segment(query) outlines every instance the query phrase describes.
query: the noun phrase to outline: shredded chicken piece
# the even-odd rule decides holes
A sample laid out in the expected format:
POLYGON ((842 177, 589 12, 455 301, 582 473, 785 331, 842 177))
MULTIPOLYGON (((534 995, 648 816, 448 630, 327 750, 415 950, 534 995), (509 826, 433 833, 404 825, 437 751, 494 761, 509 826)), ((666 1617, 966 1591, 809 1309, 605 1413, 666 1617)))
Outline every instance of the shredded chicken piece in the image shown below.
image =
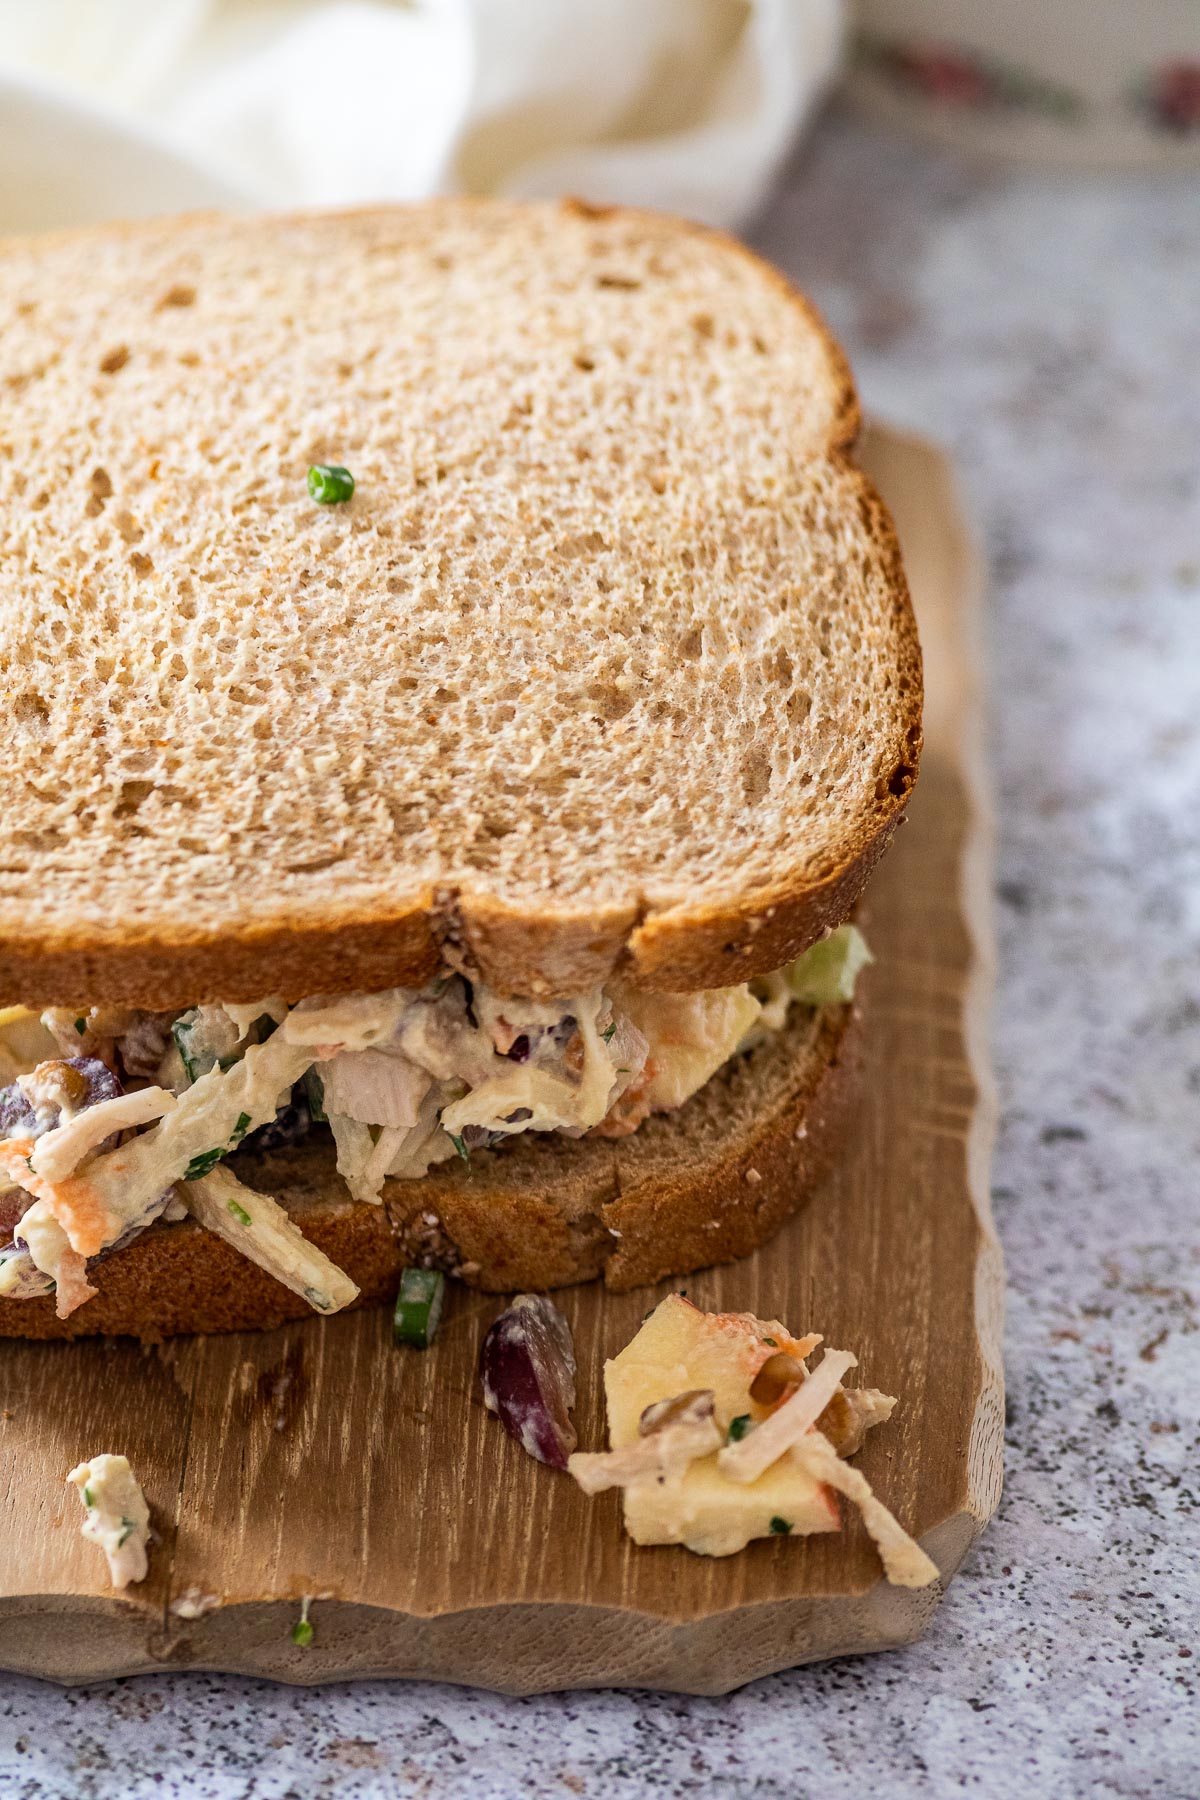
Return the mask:
POLYGON ((913 1588, 926 1586, 939 1578, 938 1567, 915 1540, 905 1532, 893 1515, 875 1496, 869 1484, 859 1470, 841 1459, 827 1438, 820 1431, 810 1430, 788 1451, 792 1458, 815 1479, 836 1490, 858 1507, 865 1526, 877 1547, 889 1583, 913 1588))
MULTIPOLYGON (((26 1210, 14 1229, 14 1241, 25 1245, 36 1268, 54 1282, 57 1318, 64 1319, 98 1292, 86 1280, 86 1258, 71 1246, 65 1231, 44 1200, 38 1200, 26 1210)), ((0 1154, 7 1147, 0 1144, 0 1154)))
POLYGON ((828 1350, 817 1368, 800 1387, 741 1441, 727 1445, 718 1455, 722 1473, 735 1481, 750 1482, 757 1478, 774 1462, 815 1426, 825 1408, 838 1391, 844 1374, 858 1363, 852 1353, 828 1350))
POLYGON ((85 1157, 116 1132, 147 1124, 162 1117, 176 1105, 175 1096, 163 1088, 149 1087, 92 1106, 47 1132, 36 1141, 30 1163, 35 1173, 56 1182, 72 1174, 85 1157))
POLYGON ((588 1495, 613 1487, 628 1487, 640 1481, 679 1482, 692 1462, 715 1451, 722 1442, 722 1433, 715 1420, 712 1390, 700 1390, 662 1402, 646 1411, 660 1415, 647 1423, 647 1414, 643 1414, 642 1433, 634 1441, 608 1452, 572 1454, 568 1461, 568 1471, 588 1495))
POLYGON ((404 1056, 375 1049, 342 1053, 330 1061, 314 1065, 321 1082, 325 1109, 387 1129, 409 1129, 418 1122, 421 1104, 431 1085, 431 1076, 404 1056))
POLYGON ((188 1210, 202 1226, 218 1235, 292 1291, 302 1295, 316 1311, 330 1314, 354 1303, 360 1291, 351 1278, 306 1237, 274 1197, 248 1188, 225 1166, 218 1164, 209 1174, 182 1184, 182 1197, 188 1210))

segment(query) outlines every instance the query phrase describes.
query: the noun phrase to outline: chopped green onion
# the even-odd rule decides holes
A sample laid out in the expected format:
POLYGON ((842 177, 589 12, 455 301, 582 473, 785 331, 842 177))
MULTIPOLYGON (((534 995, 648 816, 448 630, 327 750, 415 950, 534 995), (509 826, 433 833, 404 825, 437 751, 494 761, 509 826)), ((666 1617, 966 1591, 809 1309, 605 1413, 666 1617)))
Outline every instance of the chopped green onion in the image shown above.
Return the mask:
POLYGON ((117 1544, 117 1548, 121 1547, 125 1544, 136 1528, 136 1523, 122 1516, 121 1522, 122 1530, 117 1544))
POLYGON ((91 1508, 95 1505, 94 1498, 91 1488, 85 1486, 83 1490, 83 1497, 86 1507, 91 1508))
POLYGON ((314 1122, 323 1123, 327 1122, 327 1115, 324 1105, 324 1090, 322 1080, 314 1068, 310 1068, 303 1077, 303 1084, 310 1116, 314 1122))
POLYGON ((791 1522, 785 1520, 781 1517, 775 1516, 770 1521, 769 1530, 772 1535, 787 1535, 791 1533, 793 1527, 791 1522))
POLYGON ((847 923, 813 945, 782 972, 788 987, 795 998, 805 1004, 820 1006, 848 1003, 853 1000, 858 973, 874 960, 864 938, 856 926, 847 923))
POLYGON ((355 480, 349 470, 339 465, 315 465, 309 468, 307 479, 308 490, 312 498, 322 505, 335 504, 349 501, 355 490, 355 480))
POLYGON ((470 1154, 463 1137, 452 1133, 447 1133, 458 1155, 464 1163, 469 1166, 470 1162, 470 1154))
POLYGON ((87 1029, 86 1016, 79 1016, 74 1022, 75 1029, 80 1036, 84 1035, 87 1029))
POLYGON ((394 1314, 394 1336, 396 1342, 420 1348, 427 1348, 438 1329, 444 1301, 445 1277, 441 1271, 409 1268, 402 1271, 394 1314))
POLYGON ((616 1031, 616 1023, 614 1020, 600 1035, 606 1044, 610 1043, 616 1031))
POLYGON ((192 1027, 186 1015, 174 1020, 170 1029, 172 1037, 179 1052, 186 1073, 190 1082, 194 1083, 197 1078, 197 1060, 191 1056, 189 1049, 192 1027))
POLYGON ((251 1115, 244 1112, 238 1116, 227 1146, 199 1154, 191 1160, 184 1172, 183 1179, 188 1181, 199 1179, 210 1173, 219 1161, 237 1147, 245 1136, 252 1122, 251 1115))
POLYGON ((183 1180, 190 1181, 200 1179, 209 1174, 226 1153, 223 1147, 199 1154, 191 1159, 183 1173, 183 1180))
POLYGON ((731 1421, 728 1432, 728 1442, 739 1442, 751 1428, 752 1423, 750 1413, 736 1417, 731 1421))
POLYGON ((774 1348, 778 1348, 777 1341, 771 1337, 764 1337, 762 1341, 764 1344, 774 1348))
POLYGON ((250 1227, 252 1223, 251 1216, 235 1199, 230 1198, 227 1203, 227 1209, 237 1222, 244 1227, 250 1227))
POLYGON ((310 1599, 304 1596, 301 1600, 300 1618, 292 1628, 290 1633, 291 1641, 300 1647, 307 1648, 312 1644, 315 1635, 314 1628, 309 1619, 310 1599))

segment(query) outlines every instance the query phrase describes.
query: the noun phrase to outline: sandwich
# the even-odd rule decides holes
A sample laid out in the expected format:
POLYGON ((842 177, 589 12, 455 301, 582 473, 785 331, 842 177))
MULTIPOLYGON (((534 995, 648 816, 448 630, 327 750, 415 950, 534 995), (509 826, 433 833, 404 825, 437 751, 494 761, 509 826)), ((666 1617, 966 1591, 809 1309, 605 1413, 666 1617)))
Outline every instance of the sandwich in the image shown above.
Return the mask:
POLYGON ((625 1289, 745 1254, 772 1235, 829 1166, 851 1109, 861 1023, 854 983, 870 954, 854 909, 912 793, 921 745, 921 660, 898 548, 886 510, 852 459, 859 412, 845 360, 814 311, 776 274, 727 238, 656 215, 581 205, 438 201, 420 206, 262 219, 188 217, 0 245, 0 382, 4 396, 0 524, 0 1334, 28 1337, 239 1330, 384 1299, 407 1266, 440 1268, 483 1290, 544 1289, 597 1277, 625 1289))

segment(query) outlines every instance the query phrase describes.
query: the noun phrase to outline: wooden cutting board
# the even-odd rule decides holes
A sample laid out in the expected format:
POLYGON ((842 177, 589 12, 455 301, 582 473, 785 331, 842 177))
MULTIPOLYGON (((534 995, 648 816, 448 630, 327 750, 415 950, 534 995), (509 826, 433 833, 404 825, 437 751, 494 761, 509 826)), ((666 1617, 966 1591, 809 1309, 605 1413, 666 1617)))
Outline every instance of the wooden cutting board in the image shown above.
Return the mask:
MULTIPOLYGON (((519 1693, 610 1684, 716 1694, 783 1666, 910 1642, 930 1622, 940 1591, 889 1589, 856 1518, 836 1537, 758 1543, 737 1557, 707 1561, 675 1548, 638 1549, 623 1537, 615 1492, 589 1502, 569 1480, 529 1461, 482 1407, 475 1372, 479 1341, 500 1303, 459 1288, 430 1352, 398 1351, 381 1310, 252 1334, 141 1346, 129 1340, 0 1345, 0 1667, 71 1682, 166 1667, 240 1671, 304 1684, 354 1676, 432 1677, 519 1693), (80 1537, 81 1507, 63 1479, 76 1460, 103 1450, 124 1451, 143 1480, 158 1533, 148 1581, 119 1600, 107 1586, 102 1555, 80 1537), (302 1650, 289 1640, 301 1596, 313 1596, 314 1643, 302 1650)), ((901 1396, 895 1419, 870 1437, 858 1465, 950 1579, 1000 1495, 1003 1413, 1000 1347, 1003 1273, 986 1200, 993 1111, 984 1037, 991 975, 987 824, 978 766, 977 575, 945 463, 928 445, 876 429, 865 458, 898 517, 928 665, 927 748, 911 818, 872 884, 866 918, 878 965, 868 974, 869 1044, 864 1097, 840 1170, 776 1241, 745 1262, 678 1282, 701 1307, 771 1314, 858 1352, 862 1381, 901 1396)), ((603 1444, 601 1370, 666 1287, 616 1297, 592 1285, 560 1296, 575 1333, 582 1394, 576 1417, 584 1448, 603 1444)))

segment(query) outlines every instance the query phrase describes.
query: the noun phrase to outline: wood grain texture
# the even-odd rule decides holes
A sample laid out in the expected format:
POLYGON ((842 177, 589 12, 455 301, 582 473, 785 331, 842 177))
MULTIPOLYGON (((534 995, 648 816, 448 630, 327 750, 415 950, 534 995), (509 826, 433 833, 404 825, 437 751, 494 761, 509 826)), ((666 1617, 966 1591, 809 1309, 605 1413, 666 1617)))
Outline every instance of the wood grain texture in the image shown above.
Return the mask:
MULTIPOLYGON (((166 1666, 245 1671, 298 1683, 395 1674, 468 1682, 517 1693, 614 1684, 713 1694, 803 1661, 907 1643, 928 1624, 939 1593, 887 1588, 866 1535, 849 1516, 842 1534, 800 1542, 760 1542, 738 1557, 707 1562, 674 1548, 637 1549, 623 1537, 615 1492, 589 1501, 566 1479, 529 1462, 482 1408, 474 1372, 479 1344, 498 1302, 459 1288, 431 1353, 394 1349, 385 1310, 145 1349, 128 1340, 0 1345, 0 1666, 72 1682, 166 1666), (79 1501, 62 1484, 71 1464, 101 1450, 124 1451, 143 1479, 158 1534, 147 1582, 121 1600, 107 1590, 100 1554, 79 1537, 79 1501), (303 1651, 288 1638, 300 1595, 314 1596, 315 1642, 303 1651), (190 1622, 171 1609, 191 1589, 221 1604, 190 1622)), ((872 884, 865 913, 878 964, 870 971, 868 1065, 848 1153, 809 1207, 753 1258, 679 1283, 700 1306, 771 1314, 858 1352, 861 1380, 901 1396, 895 1419, 868 1439, 859 1466, 950 1578, 999 1499, 1003 1422, 1000 1342, 1003 1276, 986 1200, 993 1111, 984 1038, 991 973, 987 889, 988 837, 978 758, 973 562, 944 463, 928 446, 876 431, 866 461, 898 517, 928 660, 927 750, 910 820, 872 884)), ((601 1368, 667 1286, 618 1295, 592 1285, 559 1296, 574 1329, 582 1381, 577 1420, 584 1447, 602 1444, 601 1368)))

